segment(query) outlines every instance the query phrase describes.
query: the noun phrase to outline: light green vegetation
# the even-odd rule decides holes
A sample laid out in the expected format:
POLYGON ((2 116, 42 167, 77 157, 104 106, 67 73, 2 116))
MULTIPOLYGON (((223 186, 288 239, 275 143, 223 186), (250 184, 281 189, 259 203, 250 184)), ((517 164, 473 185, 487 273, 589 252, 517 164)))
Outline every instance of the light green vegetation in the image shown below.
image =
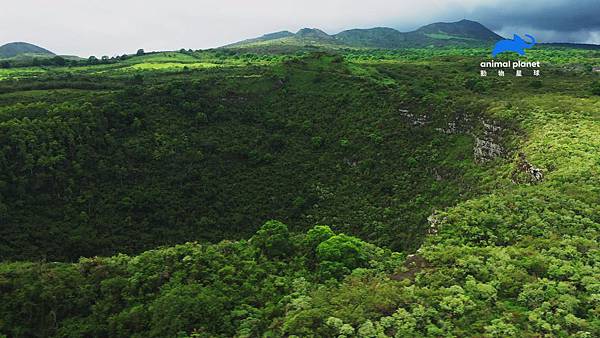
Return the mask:
POLYGON ((46 73, 44 69, 32 67, 30 68, 26 68, 4 69, 0 69, 0 81, 4 80, 29 78, 35 76, 46 73))
POLYGON ((243 55, 235 58, 221 58, 219 54, 208 52, 194 52, 190 53, 172 52, 163 52, 138 56, 134 56, 122 61, 115 63, 88 65, 84 65, 65 67, 50 66, 38 67, 20 67, 0 69, 0 81, 5 80, 14 80, 47 76, 50 77, 59 77, 67 74, 74 75, 92 75, 96 74, 106 76, 121 76, 125 73, 129 74, 134 73, 146 73, 150 71, 171 72, 175 73, 190 70, 220 67, 236 67, 254 65, 266 65, 271 63, 271 56, 259 57, 252 55, 247 56, 243 55))
POLYGON ((461 36, 447 34, 442 32, 438 33, 434 33, 426 34, 425 35, 431 38, 445 40, 456 39, 463 40, 467 40, 476 41, 475 39, 461 36))
POLYGON ((197 62, 191 63, 161 62, 163 63, 149 62, 143 62, 141 63, 137 63, 132 66, 120 69, 124 71, 133 70, 177 70, 188 69, 209 68, 223 66, 218 64, 197 62))

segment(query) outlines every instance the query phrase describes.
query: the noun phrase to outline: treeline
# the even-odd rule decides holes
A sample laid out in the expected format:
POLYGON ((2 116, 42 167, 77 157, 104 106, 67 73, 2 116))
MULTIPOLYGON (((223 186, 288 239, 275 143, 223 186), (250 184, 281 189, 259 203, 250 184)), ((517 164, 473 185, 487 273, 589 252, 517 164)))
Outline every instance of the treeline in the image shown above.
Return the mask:
MULTIPOLYGON (((0 69, 6 69, 24 67, 45 67, 49 66, 66 67, 78 67, 102 65, 116 64, 137 57, 150 56, 163 53, 164 52, 147 52, 141 49, 134 54, 125 54, 113 56, 104 56, 98 57, 94 55, 85 58, 57 56, 48 57, 30 56, 8 59, 0 59, 0 69)), ((236 50, 226 49, 210 49, 205 51, 188 49, 180 49, 177 53, 194 57, 201 59, 210 56, 217 60, 227 58, 251 61, 263 60, 268 61, 280 59, 285 56, 268 55, 253 53, 249 53, 236 50)), ((301 56, 307 53, 297 53, 296 56, 301 56)))

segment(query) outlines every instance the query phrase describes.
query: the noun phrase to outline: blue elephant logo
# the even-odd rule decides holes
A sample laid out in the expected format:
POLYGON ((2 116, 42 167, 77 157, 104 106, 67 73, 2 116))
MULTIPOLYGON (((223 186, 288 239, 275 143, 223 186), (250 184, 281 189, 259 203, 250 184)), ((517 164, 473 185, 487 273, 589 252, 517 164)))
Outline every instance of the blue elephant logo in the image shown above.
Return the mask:
POLYGON ((515 34, 513 40, 508 39, 502 40, 496 43, 495 47, 492 53, 493 58, 500 53, 509 52, 515 52, 522 56, 525 55, 525 49, 531 48, 536 44, 536 40, 533 36, 526 34, 525 36, 532 40, 529 44, 519 36, 515 34))

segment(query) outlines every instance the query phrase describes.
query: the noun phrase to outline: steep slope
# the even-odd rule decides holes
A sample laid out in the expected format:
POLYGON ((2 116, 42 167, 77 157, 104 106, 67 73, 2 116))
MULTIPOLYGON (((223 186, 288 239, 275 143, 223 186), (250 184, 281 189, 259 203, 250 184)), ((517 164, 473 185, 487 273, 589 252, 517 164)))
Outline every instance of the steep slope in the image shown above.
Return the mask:
POLYGON ((26 54, 54 55, 55 54, 41 47, 31 44, 23 42, 13 42, 0 46, 0 58, 10 58, 21 55, 26 54))
MULTIPOLYGON (((420 245, 431 209, 449 205, 477 191, 475 175, 480 171, 472 156, 473 140, 467 135, 443 135, 433 129, 413 130, 409 115, 399 112, 399 108, 420 116, 421 104, 403 96, 404 90, 421 91, 420 87, 449 90, 451 85, 436 85, 431 77, 420 75, 421 81, 415 82, 413 69, 387 71, 399 76, 396 81, 371 68, 349 64, 341 57, 319 53, 256 69, 252 67, 225 67, 178 76, 167 82, 147 80, 133 87, 128 81, 108 93, 83 92, 64 103, 51 90, 11 101, 18 93, 0 97, 0 107, 8 112, 0 116, 0 175, 0 194, 9 197, 0 201, 4 226, 0 228, 0 259, 31 259, 72 260, 82 256, 109 255, 119 252, 134 253, 161 245, 191 240, 216 241, 248 237, 265 219, 276 218, 296 229, 305 229, 319 221, 377 244, 403 250, 414 250, 420 245)), ((457 99, 456 106, 446 105, 447 112, 429 112, 433 121, 442 120, 471 106, 457 99)), ((67 87, 92 82, 74 75, 64 82, 67 87)), ((37 79, 19 81, 20 86, 35 86, 37 79)), ((99 76, 92 83, 103 86, 99 76)))

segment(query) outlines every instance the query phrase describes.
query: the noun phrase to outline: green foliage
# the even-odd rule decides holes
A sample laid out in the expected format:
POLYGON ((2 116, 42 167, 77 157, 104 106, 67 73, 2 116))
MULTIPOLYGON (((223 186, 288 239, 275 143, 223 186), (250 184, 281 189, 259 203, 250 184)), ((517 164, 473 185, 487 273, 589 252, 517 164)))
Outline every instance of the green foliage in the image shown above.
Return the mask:
POLYGON ((543 87, 543 82, 540 80, 533 80, 532 82, 531 80, 530 86, 533 88, 538 89, 543 87))
POLYGON ((306 235, 305 244, 311 251, 316 251, 319 245, 334 236, 334 232, 332 231, 330 227, 322 225, 318 225, 308 231, 306 235))
POLYGON ((252 239, 253 243, 266 255, 273 257, 284 257, 290 254, 293 250, 293 245, 290 239, 290 234, 287 225, 277 221, 268 221, 260 228, 252 239))
MULTIPOLYGON (((528 51, 529 56, 544 63, 542 92, 535 79, 480 77, 477 64, 490 50, 478 48, 430 48, 403 50, 347 50, 341 55, 321 51, 288 55, 264 55, 227 50, 170 52, 84 61, 73 67, 13 67, 0 70, 0 289, 0 336, 17 337, 490 337, 600 337, 599 230, 600 101, 590 95, 598 79, 588 69, 598 63, 598 52, 545 46, 528 51), (499 157, 475 159, 474 154, 487 148, 500 149, 499 157)), ((447 39, 448 33, 429 38, 447 39)))
MULTIPOLYGON (((148 54, 99 65, 52 69, 52 76, 43 69, 8 69, 0 85, 0 137, 0 174, 2 203, 6 208, 0 233, 6 240, 0 255, 4 259, 24 259, 75 260, 82 256, 132 253, 189 240, 217 241, 250 237, 267 218, 278 217, 295 229, 308 229, 316 223, 326 223, 346 233, 399 250, 415 250, 420 244, 431 208, 446 207, 475 193, 478 184, 475 177, 481 170, 470 157, 472 144, 464 136, 442 134, 432 128, 415 128, 407 118, 398 113, 398 107, 409 108, 416 115, 427 109, 429 97, 415 103, 403 96, 399 86, 411 86, 413 76, 397 65, 375 68, 350 62, 332 53, 314 53, 283 62, 280 57, 238 54, 217 58, 217 52, 171 53, 148 54), (196 70, 186 75, 176 73, 187 65, 196 70), (433 170, 446 173, 443 181, 436 180, 433 170), (359 77, 351 73, 359 69, 368 70, 359 77), (322 83, 313 82, 316 75, 324 77, 322 83), (241 66, 249 60, 254 60, 252 66, 241 66), (36 236, 23 236, 35 229, 36 236)), ((466 102, 458 99, 443 113, 432 114, 432 124, 442 125, 462 112, 466 102)), ((449 90, 453 84, 432 80, 436 70, 430 69, 422 78, 429 88, 449 90)))
POLYGON ((596 80, 596 81, 592 83, 591 90, 592 94, 600 96, 600 81, 596 80))
POLYGON ((347 274, 354 269, 365 265, 367 261, 367 256, 365 252, 365 246, 363 242, 356 238, 341 234, 333 236, 322 242, 317 246, 316 251, 320 272, 325 279, 332 277, 338 278, 347 274))
MULTIPOLYGON (((77 263, 0 263, 0 331, 14 337, 87 337, 91 336, 156 337, 172 336, 179 333, 199 337, 255 336, 266 332, 279 337, 284 329, 274 324, 287 309, 301 308, 309 298, 309 294, 323 285, 311 275, 312 268, 306 254, 286 249, 283 245, 292 246, 286 224, 269 220, 250 241, 232 242, 228 241, 212 245, 193 243, 149 251, 134 257, 120 255, 109 258, 83 258, 77 263), (257 254, 266 249, 271 253, 286 252, 288 260, 257 254)), ((379 254, 372 256, 373 262, 363 266, 374 269, 377 264, 390 264, 390 268, 379 271, 383 276, 399 266, 389 251, 380 249, 379 254)), ((315 243, 315 231, 322 233, 326 226, 319 226, 309 235, 299 234, 296 240, 300 243, 315 243)), ((332 238, 342 236, 346 242, 359 243, 358 239, 342 235, 331 234, 332 238)))
POLYGON ((150 305, 149 310, 151 313, 151 317, 150 321, 152 329, 150 333, 151 336, 160 337, 168 336, 175 332, 190 332, 193 330, 201 330, 207 332, 218 332, 222 330, 223 322, 223 314, 226 310, 226 303, 229 299, 217 289, 205 288, 198 284, 191 284, 187 285, 177 285, 172 287, 172 289, 161 292, 161 296, 154 300, 150 305))

